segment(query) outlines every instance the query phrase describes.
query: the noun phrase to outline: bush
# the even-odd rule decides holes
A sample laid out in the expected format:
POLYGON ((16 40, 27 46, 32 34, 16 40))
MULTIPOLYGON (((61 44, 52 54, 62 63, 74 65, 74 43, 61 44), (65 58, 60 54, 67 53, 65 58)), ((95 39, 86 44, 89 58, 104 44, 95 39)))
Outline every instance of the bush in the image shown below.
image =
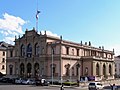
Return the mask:
POLYGON ((75 82, 63 82, 63 85, 70 86, 70 85, 73 86, 78 84, 75 82))

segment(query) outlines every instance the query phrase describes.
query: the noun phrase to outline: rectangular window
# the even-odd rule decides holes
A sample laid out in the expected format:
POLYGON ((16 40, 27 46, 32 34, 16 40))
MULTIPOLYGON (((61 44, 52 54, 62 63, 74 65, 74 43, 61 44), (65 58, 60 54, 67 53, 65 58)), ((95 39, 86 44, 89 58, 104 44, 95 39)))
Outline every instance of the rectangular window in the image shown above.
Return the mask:
POLYGON ((74 55, 74 49, 72 49, 72 55, 74 55))
POLYGON ((6 69, 5 68, 4 64, 3 66, 2 64, 2 70, 6 69))
POLYGON ((5 56, 5 52, 3 50, 3 56, 5 56))
POLYGON ((77 49, 77 56, 79 56, 79 49, 77 49))
POLYGON ((91 56, 96 56, 96 52, 95 51, 91 51, 91 56))
POLYGON ((66 54, 69 55, 69 47, 66 47, 66 54))
POLYGON ((6 62, 5 61, 5 58, 2 58, 2 63, 6 62))
POLYGON ((77 66, 76 69, 76 74, 78 77, 79 70, 78 72, 79 68, 77 66))

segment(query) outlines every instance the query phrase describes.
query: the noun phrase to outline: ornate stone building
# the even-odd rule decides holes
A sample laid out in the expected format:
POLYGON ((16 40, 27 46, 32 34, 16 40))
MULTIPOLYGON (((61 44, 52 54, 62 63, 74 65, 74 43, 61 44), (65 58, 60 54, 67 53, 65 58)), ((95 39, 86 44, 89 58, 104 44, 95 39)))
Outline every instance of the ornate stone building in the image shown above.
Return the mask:
POLYGON ((73 80, 80 79, 80 76, 85 76, 89 77, 90 76, 94 76, 97 80, 106 79, 113 79, 114 77, 115 72, 114 55, 114 51, 104 50, 104 47, 100 48, 102 47, 97 48, 92 46, 91 43, 91 42, 83 44, 81 40, 81 43, 76 43, 69 41, 63 40, 61 36, 60 38, 47 35, 45 30, 45 34, 43 35, 40 33, 39 35, 34 29, 29 31, 27 29, 22 37, 19 36, 19 38, 15 38, 15 45, 9 48, 7 52, 8 53, 7 60, 7 74, 10 75, 17 75, 23 77, 40 77, 55 80, 62 80, 66 79, 73 80))
POLYGON ((116 78, 120 78, 120 54, 119 56, 115 56, 114 60, 115 58, 115 76, 116 78))
POLYGON ((7 53, 7 48, 12 45, 6 43, 2 41, 1 43, 0 41, 0 77, 3 73, 4 76, 6 73, 6 58, 7 54, 6 51, 7 53))
POLYGON ((4 47, 1 47, 0 45, 0 73, 5 75, 6 73, 6 49, 8 48, 4 47))

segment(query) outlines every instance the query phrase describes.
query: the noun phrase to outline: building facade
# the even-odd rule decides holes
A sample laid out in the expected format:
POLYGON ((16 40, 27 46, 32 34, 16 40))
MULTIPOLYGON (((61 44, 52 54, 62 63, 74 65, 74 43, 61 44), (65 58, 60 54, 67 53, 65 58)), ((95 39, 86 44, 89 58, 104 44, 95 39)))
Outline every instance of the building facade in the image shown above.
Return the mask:
POLYGON ((115 59, 115 76, 116 78, 120 78, 120 56, 116 56, 115 59))
POLYGON ((10 75, 17 75, 21 77, 38 77, 50 79, 55 80, 68 80, 66 79, 73 80, 80 79, 80 77, 84 76, 88 77, 90 76, 94 76, 97 80, 106 79, 113 79, 114 77, 115 72, 114 55, 114 51, 112 51, 104 50, 104 47, 101 47, 97 48, 92 46, 91 43, 91 42, 83 44, 81 40, 81 43, 76 43, 69 41, 63 40, 61 36, 60 38, 47 35, 45 30, 45 34, 43 35, 40 33, 39 35, 34 29, 29 31, 27 29, 22 37, 19 36, 19 38, 15 38, 15 45, 9 48, 7 52, 8 53, 7 60, 7 74, 10 75))
POLYGON ((2 47, 0 47, 0 73, 4 74, 5 76, 6 72, 6 48, 2 47))
POLYGON ((12 45, 6 43, 2 41, 0 43, 0 73, 4 75, 6 74, 6 58, 7 54, 6 51, 7 53, 7 48, 12 45))

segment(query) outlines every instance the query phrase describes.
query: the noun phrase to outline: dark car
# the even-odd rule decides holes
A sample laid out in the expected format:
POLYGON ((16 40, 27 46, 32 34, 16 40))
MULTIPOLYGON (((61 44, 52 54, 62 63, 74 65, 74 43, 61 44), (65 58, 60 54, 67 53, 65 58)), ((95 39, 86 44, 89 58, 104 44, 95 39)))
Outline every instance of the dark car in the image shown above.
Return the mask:
POLYGON ((48 86, 49 84, 49 82, 44 79, 39 79, 41 80, 36 80, 35 82, 37 87, 38 86, 48 86))
POLYGON ((41 84, 41 80, 36 80, 35 82, 36 86, 42 85, 41 84))
POLYGON ((8 78, 3 78, 2 77, 1 82, 6 83, 11 83, 12 81, 12 79, 8 78))

